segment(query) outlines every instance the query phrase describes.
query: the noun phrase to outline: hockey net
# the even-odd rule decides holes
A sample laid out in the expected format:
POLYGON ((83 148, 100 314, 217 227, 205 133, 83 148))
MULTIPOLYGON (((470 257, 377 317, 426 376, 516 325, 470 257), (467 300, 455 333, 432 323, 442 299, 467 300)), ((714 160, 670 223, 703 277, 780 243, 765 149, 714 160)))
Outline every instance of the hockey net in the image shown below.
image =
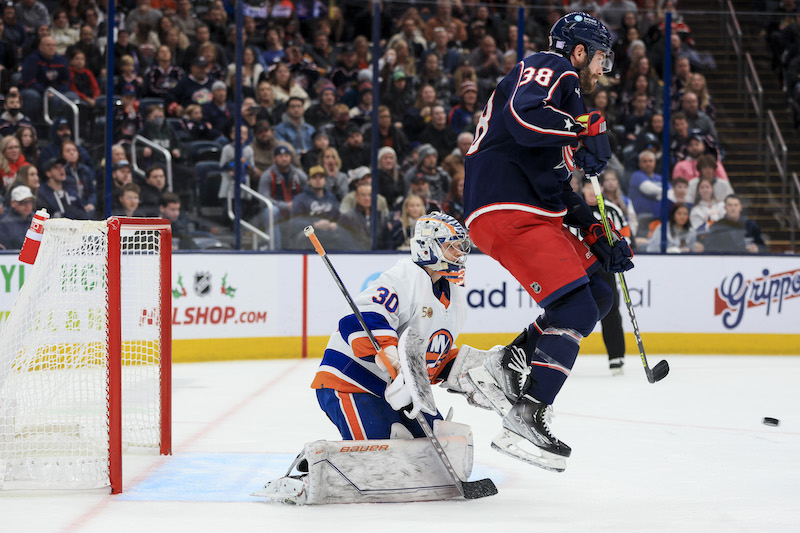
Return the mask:
POLYGON ((112 493, 121 492, 121 449, 132 447, 151 448, 163 454, 170 453, 171 316, 169 295, 171 246, 170 223, 161 219, 127 219, 114 217, 106 221, 77 221, 57 219, 47 221, 38 256, 0 333, 0 489, 49 488, 93 488, 111 485, 112 493))

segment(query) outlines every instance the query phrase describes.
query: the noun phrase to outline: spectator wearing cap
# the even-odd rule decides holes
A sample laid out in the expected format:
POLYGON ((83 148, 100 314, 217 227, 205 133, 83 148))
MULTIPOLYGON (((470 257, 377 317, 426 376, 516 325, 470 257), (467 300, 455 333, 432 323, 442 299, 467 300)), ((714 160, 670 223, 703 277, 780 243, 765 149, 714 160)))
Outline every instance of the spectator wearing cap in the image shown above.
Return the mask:
POLYGON ((357 80, 359 70, 357 65, 355 49, 352 44, 346 44, 337 59, 337 64, 330 72, 329 77, 337 89, 339 97, 343 96, 345 93, 357 80))
POLYGON ((202 106, 211 100, 211 87, 215 81, 208 74, 208 70, 209 66, 208 61, 204 56, 199 56, 192 59, 190 74, 182 78, 174 88, 167 92, 166 100, 165 100, 167 112, 172 116, 182 116, 184 108, 189 104, 194 103, 202 106))
POLYGON ((14 46, 16 50, 22 50, 25 46, 29 39, 28 33, 24 26, 19 21, 16 14, 15 4, 13 0, 3 0, 2 5, 2 18, 5 28, 3 34, 3 39, 14 46))
POLYGON ((43 167, 45 175, 45 181, 41 185, 38 192, 38 208, 46 208, 51 218, 66 218, 84 220, 88 218, 87 214, 81 201, 74 190, 69 189, 66 185, 66 176, 63 160, 54 158, 46 162, 43 167))
MULTIPOLYGON (((254 140, 251 145, 253 150, 254 156, 255 169, 259 176, 274 164, 274 151, 277 146, 281 145, 287 147, 293 152, 291 145, 283 141, 276 140, 274 136, 274 131, 272 126, 268 120, 260 120, 256 123, 255 130, 254 140)), ((298 156, 293 153, 293 160, 298 156)))
POLYGON ((336 103, 336 90, 335 86, 329 83, 325 83, 318 91, 319 95, 319 101, 311 106, 305 111, 304 116, 306 122, 318 130, 322 126, 327 124, 333 121, 333 109, 336 103))
POLYGON ((488 35, 486 22, 482 20, 473 20, 469 26, 468 38, 464 41, 462 43, 464 50, 472 50, 478 47, 483 38, 488 35))
MULTIPOLYGON (((70 140, 74 140, 71 121, 63 117, 58 117, 53 122, 50 128, 50 144, 42 148, 39 157, 39 161, 46 162, 51 159, 58 159, 61 155, 61 145, 63 141, 70 140)), ((87 150, 83 146, 78 146, 81 160, 91 168, 94 168, 94 161, 87 150)))
POLYGON ((304 100, 300 97, 296 96, 292 96, 288 99, 286 112, 284 114, 282 122, 275 127, 275 138, 290 144, 296 153, 303 154, 313 148, 312 136, 316 129, 305 121, 303 116, 304 110, 304 100))
POLYGON ((308 93, 294 80, 294 76, 286 63, 279 63, 274 65, 270 73, 270 80, 275 101, 288 104, 290 97, 295 97, 300 98, 303 105, 303 112, 310 107, 310 99, 308 93))
POLYGON ((32 220, 35 198, 30 188, 21 184, 11 192, 10 199, 10 209, 6 210, 0 220, 0 249, 12 250, 21 249, 32 220))
POLYGON ((284 145, 278 145, 274 151, 274 163, 260 177, 258 188, 258 192, 272 201, 272 208, 266 208, 264 214, 267 224, 271 217, 274 226, 276 238, 274 248, 281 249, 281 240, 280 235, 287 231, 286 227, 291 216, 293 201, 304 189, 308 181, 306 174, 299 168, 292 165, 292 151, 284 145))
POLYGON ((211 101, 202 105, 203 121, 210 123, 212 128, 222 131, 226 122, 235 116, 236 112, 235 104, 227 100, 227 87, 224 82, 217 80, 211 85, 212 97, 211 101))
MULTIPOLYGON (((343 214, 355 208, 357 204, 357 195, 356 190, 359 185, 363 183, 372 183, 372 178, 371 169, 366 166, 360 166, 353 169, 348 172, 348 193, 342 198, 339 210, 343 214)), ((384 219, 388 218, 389 212, 388 203, 386 199, 382 194, 378 194, 378 211, 384 219)))
MULTIPOLYGON (((389 107, 382 105, 378 107, 378 147, 390 147, 394 150, 396 159, 405 157, 408 152, 409 143, 407 138, 401 129, 397 128, 392 122, 392 116, 389 107)), ((372 130, 371 123, 364 133, 364 137, 371 141, 372 137, 372 130)))
POLYGON ((113 117, 113 137, 115 142, 131 142, 135 134, 142 128, 144 123, 143 118, 139 110, 139 103, 136 96, 136 90, 133 85, 129 84, 123 88, 121 95, 121 105, 115 106, 113 117))
POLYGON ((435 148, 429 144, 421 144, 417 150, 418 156, 418 163, 409 169, 404 178, 406 185, 410 188, 413 181, 423 178, 429 183, 430 191, 428 198, 441 205, 445 198, 449 189, 450 177, 442 169, 437 166, 438 154, 435 148))
POLYGON ((30 35, 40 26, 45 25, 49 26, 51 22, 50 12, 45 5, 37 0, 20 0, 16 5, 16 18, 25 28, 30 35))
POLYGON ((438 26, 433 28, 433 41, 429 43, 428 53, 435 52, 439 63, 439 69, 450 76, 458 66, 460 58, 460 54, 455 47, 449 45, 450 40, 447 30, 444 26, 438 26))
POLYGON ((431 182, 427 176, 423 174, 417 174, 412 179, 409 186, 408 196, 416 196, 422 198, 424 205, 424 212, 429 213, 435 211, 443 212, 443 203, 438 201, 432 197, 431 189, 432 185, 431 182))
POLYGON ((420 142, 430 144, 436 149, 438 156, 437 162, 440 163, 456 147, 457 139, 457 133, 447 124, 447 115, 443 106, 438 104, 432 107, 432 118, 423 131, 420 136, 420 142))
POLYGON ((358 87, 358 104, 352 107, 349 112, 352 123, 362 126, 370 122, 373 109, 373 98, 372 91, 373 85, 369 82, 361 82, 358 87))
POLYGON ((330 146, 330 140, 328 136, 324 131, 318 130, 312 136, 313 148, 300 156, 301 165, 304 170, 308 171, 310 167, 318 165, 323 152, 330 146))
POLYGON ((477 105, 478 88, 476 83, 470 80, 462 81, 459 91, 460 102, 451 109, 447 119, 451 129, 457 134, 464 132, 472 125, 474 113, 479 109, 477 105))
POLYGON ((348 134, 346 142, 339 151, 342 162, 342 170, 346 172, 360 166, 368 166, 371 162, 371 154, 370 147, 365 145, 362 130, 356 125, 351 123, 348 127, 348 134))
POLYGON ((302 231, 304 227, 311 225, 323 240, 330 249, 344 249, 338 244, 340 240, 337 222, 339 218, 339 201, 327 186, 327 173, 321 165, 314 165, 309 170, 307 187, 293 199, 291 211, 291 232, 287 248, 294 249, 311 249, 309 240, 304 236, 302 231))
POLYGON ((390 72, 387 77, 389 81, 388 87, 382 94, 381 101, 388 106, 391 112, 393 122, 397 128, 402 128, 402 120, 408 109, 414 105, 415 99, 415 93, 406 73, 401 70, 395 70, 394 72, 390 72))
POLYGON ((681 101, 681 110, 685 114, 689 124, 690 129, 694 130, 698 129, 713 136, 714 140, 718 141, 718 135, 713 120, 703 111, 699 110, 699 101, 697 95, 692 92, 686 92, 681 101))
MULTIPOLYGON (((56 40, 49 36, 41 38, 38 49, 27 57, 23 63, 21 75, 22 99, 23 112, 37 122, 41 122, 42 118, 43 100, 47 88, 52 87, 71 99, 76 101, 77 97, 70 89, 71 79, 67 59, 63 56, 56 53, 56 40)), ((62 102, 49 96, 51 105, 51 114, 60 115, 64 112, 65 106, 62 102)))
POLYGON ((145 74, 145 84, 144 91, 147 96, 165 98, 170 90, 177 86, 180 81, 185 75, 183 70, 178 66, 173 64, 172 52, 168 46, 162 44, 157 50, 156 56, 154 62, 145 74))

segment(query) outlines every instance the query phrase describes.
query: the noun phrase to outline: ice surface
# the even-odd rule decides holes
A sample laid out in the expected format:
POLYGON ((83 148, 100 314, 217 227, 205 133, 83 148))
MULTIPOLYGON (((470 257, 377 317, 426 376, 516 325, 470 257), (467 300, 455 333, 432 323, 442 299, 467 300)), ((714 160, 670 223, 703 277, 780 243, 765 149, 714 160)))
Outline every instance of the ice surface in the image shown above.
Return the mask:
MULTIPOLYGON (((550 473, 499 454, 488 445, 500 428, 497 415, 469 407, 462 398, 434 389, 441 412, 455 407, 455 420, 471 424, 475 435, 475 479, 491 475, 500 494, 481 500, 402 504, 376 504, 303 507, 269 504, 248 495, 270 478, 281 476, 305 441, 340 438, 309 388, 318 360, 294 360, 183 364, 174 366, 173 457, 127 455, 124 464, 124 494, 112 497, 105 491, 0 492, 0 532, 185 532, 438 531, 659 532, 800 531, 800 357, 710 356, 669 356, 670 376, 658 383, 649 385, 637 357, 628 356, 624 376, 611 377, 604 356, 581 356, 555 405, 554 433, 574 449, 565 473, 550 473), (779 428, 762 425, 765 415, 781 419, 779 428)), ((649 355, 651 366, 663 357, 649 355)))

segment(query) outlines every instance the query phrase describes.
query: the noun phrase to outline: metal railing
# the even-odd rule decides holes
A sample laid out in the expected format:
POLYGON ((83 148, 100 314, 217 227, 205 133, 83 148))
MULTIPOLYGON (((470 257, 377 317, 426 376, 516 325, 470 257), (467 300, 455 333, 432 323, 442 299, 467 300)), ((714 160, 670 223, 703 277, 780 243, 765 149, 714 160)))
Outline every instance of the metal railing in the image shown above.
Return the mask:
MULTIPOLYGON (((264 240, 269 247, 270 250, 274 250, 274 226, 272 213, 274 212, 274 205, 272 201, 246 185, 241 184, 241 194, 248 194, 263 204, 268 211, 267 222, 268 232, 266 233, 242 218, 239 221, 242 227, 253 233, 252 247, 253 251, 258 249, 258 237, 264 240)), ((233 208, 233 202, 234 188, 230 187, 227 198, 227 213, 231 221, 235 220, 235 214, 233 208)))
POLYGON ((720 0, 720 34, 727 36, 731 44, 727 49, 726 60, 732 57, 736 60, 737 82, 737 89, 739 94, 742 94, 743 74, 743 47, 742 32, 731 0, 720 0))
POLYGON ((73 114, 73 139, 76 144, 80 145, 79 111, 78 105, 62 93, 54 88, 52 87, 47 87, 44 94, 43 105, 43 116, 45 121, 48 125, 52 125, 54 121, 50 116, 50 95, 64 102, 71 110, 73 114))
POLYGON ((764 167, 765 179, 768 179, 770 170, 773 162, 781 180, 781 198, 786 198, 788 172, 787 163, 788 149, 774 115, 771 109, 767 111, 765 143, 766 143, 766 151, 764 155, 764 167))
POLYGON ((745 54, 746 65, 744 79, 745 91, 743 95, 745 102, 744 108, 745 118, 749 118, 751 108, 753 109, 756 117, 757 141, 757 154, 759 158, 762 156, 764 123, 765 119, 763 111, 763 88, 753 62, 751 54, 749 52, 745 54))
POLYGON ((169 150, 149 139, 140 135, 136 135, 133 139, 131 149, 132 167, 134 171, 144 172, 146 171, 138 166, 137 155, 137 142, 145 145, 150 148, 159 152, 164 156, 166 161, 165 168, 167 185, 166 185, 168 191, 173 192, 172 155, 169 150))
POLYGON ((792 253, 796 253, 796 232, 800 231, 800 181, 796 172, 792 172, 790 183, 790 198, 788 210, 788 220, 789 224, 791 249, 792 253))

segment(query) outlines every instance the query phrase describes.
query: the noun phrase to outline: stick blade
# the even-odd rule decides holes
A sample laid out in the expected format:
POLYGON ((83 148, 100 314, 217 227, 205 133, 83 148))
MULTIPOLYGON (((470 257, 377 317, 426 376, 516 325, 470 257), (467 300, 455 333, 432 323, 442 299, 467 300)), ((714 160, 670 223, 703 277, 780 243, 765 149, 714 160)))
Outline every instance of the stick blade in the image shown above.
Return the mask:
POLYGON ((668 375, 669 371, 669 366, 667 360, 662 360, 653 367, 648 374, 648 380, 651 384, 659 381, 663 379, 668 375))
POLYGON ((462 482, 462 486, 464 498, 468 500, 482 498, 496 495, 498 491, 494 483, 491 479, 487 478, 485 479, 469 482, 462 482))

